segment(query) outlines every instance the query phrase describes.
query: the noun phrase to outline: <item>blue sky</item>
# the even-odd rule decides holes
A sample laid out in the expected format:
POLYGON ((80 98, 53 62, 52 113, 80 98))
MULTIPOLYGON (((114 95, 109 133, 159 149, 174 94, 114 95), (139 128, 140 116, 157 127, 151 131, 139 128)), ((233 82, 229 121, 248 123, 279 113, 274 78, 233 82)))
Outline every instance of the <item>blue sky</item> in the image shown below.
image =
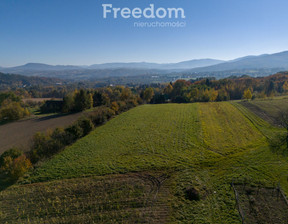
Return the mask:
POLYGON ((256 55, 266 53, 273 53, 288 50, 288 19, 287 15, 288 1, 283 0, 158 0, 47 0, 0 0, 0 66, 8 67, 33 62, 45 63, 54 65, 59 64, 88 65, 97 63, 114 62, 136 62, 140 61, 155 62, 176 62, 200 58, 231 59, 248 55, 256 55), (115 7, 123 8, 127 7, 132 9, 136 7, 143 9, 152 4, 157 8, 184 8, 186 19, 145 19, 103 18, 102 4, 111 4, 115 7), (180 20, 186 22, 186 28, 134 28, 134 21, 146 22, 159 21, 171 22, 180 20))

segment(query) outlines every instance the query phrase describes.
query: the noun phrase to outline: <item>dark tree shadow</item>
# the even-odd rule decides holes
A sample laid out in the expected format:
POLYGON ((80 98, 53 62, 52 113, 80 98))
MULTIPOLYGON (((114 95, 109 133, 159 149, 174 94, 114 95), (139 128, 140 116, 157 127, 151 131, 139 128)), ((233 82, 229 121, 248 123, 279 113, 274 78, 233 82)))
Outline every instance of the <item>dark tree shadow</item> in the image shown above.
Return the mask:
POLYGON ((62 117, 73 114, 71 113, 67 114, 67 113, 63 114, 56 114, 43 117, 36 119, 37 122, 48 120, 56 118, 62 117))
POLYGON ((4 174, 0 174, 0 192, 6 189, 15 183, 16 182, 10 179, 6 176, 4 174))

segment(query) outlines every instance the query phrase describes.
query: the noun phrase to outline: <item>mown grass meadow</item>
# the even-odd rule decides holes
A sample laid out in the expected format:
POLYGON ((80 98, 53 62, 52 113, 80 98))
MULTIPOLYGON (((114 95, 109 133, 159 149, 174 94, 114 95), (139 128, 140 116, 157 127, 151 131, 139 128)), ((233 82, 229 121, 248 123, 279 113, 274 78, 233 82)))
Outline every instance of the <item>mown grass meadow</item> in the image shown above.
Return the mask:
POLYGON ((280 183, 283 190, 288 194, 288 159, 281 154, 273 153, 268 146, 267 139, 284 130, 273 126, 257 116, 244 106, 236 102, 148 105, 140 106, 122 114, 111 120, 48 161, 36 170, 20 184, 10 187, 0 193, 0 219, 7 220, 15 213, 17 221, 26 223, 30 220, 45 222, 52 220, 63 223, 71 223, 71 218, 98 223, 137 222, 160 223, 241 223, 238 212, 235 206, 235 195, 230 186, 231 182, 246 182, 252 186, 263 186, 272 187, 280 183), (186 199, 185 190, 190 187, 196 188, 200 195, 200 200, 193 201, 186 199), (21 200, 17 211, 6 201, 21 200), (29 211, 31 204, 38 209, 36 213, 29 211), (62 204, 62 208, 57 202, 58 198, 62 204), (40 201, 32 200, 40 196, 40 201), (21 216, 22 209, 27 212, 21 216))

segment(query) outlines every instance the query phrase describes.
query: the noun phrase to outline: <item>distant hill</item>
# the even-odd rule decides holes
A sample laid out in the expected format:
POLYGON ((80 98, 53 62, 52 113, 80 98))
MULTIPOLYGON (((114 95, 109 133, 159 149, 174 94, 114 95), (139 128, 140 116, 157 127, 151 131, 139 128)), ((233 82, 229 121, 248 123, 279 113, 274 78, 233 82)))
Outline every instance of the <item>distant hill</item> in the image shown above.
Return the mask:
POLYGON ((129 63, 112 63, 96 64, 86 67, 89 69, 114 69, 125 68, 142 69, 154 69, 160 66, 161 65, 156 63, 138 62, 133 62, 129 63))
POLYGON ((168 63, 167 67, 169 68, 174 67, 175 69, 179 68, 184 69, 188 69, 192 67, 196 68, 199 67, 210 66, 222 63, 224 62, 223 60, 207 59, 198 59, 200 60, 195 60, 185 61, 170 65, 168 63))
POLYGON ((126 77, 130 76, 151 75, 161 75, 171 72, 168 70, 144 69, 121 68, 116 68, 114 69, 91 69, 73 70, 41 71, 25 71, 21 72, 21 75, 32 77, 50 77, 59 78, 63 80, 81 81, 88 80, 92 80, 113 77, 126 77))
POLYGON ((86 80, 103 78, 112 77, 118 77, 122 76, 125 77, 129 76, 148 75, 156 75, 167 74, 167 73, 184 71, 186 69, 198 67, 203 66, 214 65, 223 61, 211 59, 200 59, 198 60, 192 60, 183 62, 166 64, 148 63, 144 62, 126 63, 115 63, 97 64, 89 66, 72 66, 56 65, 56 66, 38 63, 30 63, 20 66, 8 68, 1 68, 0 66, 0 71, 7 73, 21 74, 27 76, 50 77, 54 77, 64 79, 75 80, 86 80))
POLYGON ((5 72, 14 73, 19 73, 27 71, 58 71, 67 70, 82 69, 82 68, 78 66, 66 65, 55 65, 57 66, 45 64, 39 63, 27 63, 27 64, 19 66, 7 68, 0 67, 1 70, 5 72))
POLYGON ((0 71, 6 73, 10 73, 19 74, 27 76, 50 77, 73 80, 75 81, 97 79, 101 78, 126 76, 150 75, 155 74, 155 75, 171 73, 172 72, 178 72, 193 68, 204 66, 214 65, 223 61, 211 59, 200 59, 198 60, 192 60, 183 62, 166 64, 148 63, 144 62, 126 63, 114 63, 96 64, 89 66, 87 66, 55 65, 57 66, 52 65, 37 63, 30 63, 20 66, 13 67, 7 68, 0 67, 0 71))
POLYGON ((161 64, 157 63, 137 62, 131 63, 115 63, 95 64, 88 67, 90 69, 103 69, 122 68, 132 68, 137 69, 135 68, 142 69, 165 69, 163 70, 170 69, 189 69, 199 67, 215 65, 224 62, 224 61, 212 59, 195 59, 197 60, 182 61, 184 62, 174 63, 165 63, 161 64))
POLYGON ((212 76, 217 78, 221 78, 231 76, 240 76, 244 75, 259 76, 267 76, 281 71, 288 70, 288 51, 272 54, 265 54, 257 56, 247 56, 228 61, 224 61, 212 59, 202 59, 185 61, 177 63, 165 63, 161 64, 157 63, 138 62, 124 63, 114 63, 96 64, 88 66, 56 65, 51 65, 36 63, 29 63, 25 65, 15 67, 7 68, 0 67, 0 72, 19 74, 27 76, 52 77, 77 81, 84 80, 92 80, 111 77, 124 77, 133 76, 156 75, 168 75, 172 74, 176 77, 182 77, 186 75, 190 77, 200 77, 212 76))
POLYGON ((165 63, 161 64, 157 63, 137 62, 125 63, 112 63, 96 64, 88 66, 84 66, 62 65, 51 65, 39 63, 30 63, 23 65, 14 67, 6 68, 0 67, 1 71, 13 73, 25 72, 30 71, 57 71, 74 70, 101 69, 117 69, 121 68, 132 69, 184 69, 190 69, 198 67, 209 66, 217 64, 224 62, 224 61, 212 59, 196 59, 198 60, 193 60, 176 63, 165 63))
POLYGON ((29 77, 21 75, 9 74, 0 73, 0 90, 7 89, 9 86, 9 88, 22 87, 37 85, 51 85, 62 84, 63 82, 63 80, 56 78, 36 77, 29 77))
POLYGON ((272 54, 266 54, 258 56, 249 56, 241 58, 211 66, 199 68, 191 69, 191 71, 196 72, 211 72, 220 71, 237 70, 258 69, 268 69, 279 68, 279 71, 288 69, 288 50, 283 52, 272 54))

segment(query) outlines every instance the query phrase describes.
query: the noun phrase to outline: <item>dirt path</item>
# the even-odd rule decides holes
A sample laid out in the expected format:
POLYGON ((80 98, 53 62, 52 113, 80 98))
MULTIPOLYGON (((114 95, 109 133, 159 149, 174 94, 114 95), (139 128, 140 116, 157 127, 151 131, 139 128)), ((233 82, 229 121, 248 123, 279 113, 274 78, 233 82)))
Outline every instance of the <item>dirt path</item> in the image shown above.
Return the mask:
POLYGON ((31 141, 31 139, 36 132, 43 132, 49 129, 53 129, 57 127, 65 127, 71 124, 84 114, 82 113, 77 113, 73 114, 60 116, 58 115, 53 115, 41 118, 35 118, 27 120, 19 121, 2 125, 0 125, 0 155, 6 150, 12 147, 18 147, 25 151, 29 150, 29 146, 31 141))

